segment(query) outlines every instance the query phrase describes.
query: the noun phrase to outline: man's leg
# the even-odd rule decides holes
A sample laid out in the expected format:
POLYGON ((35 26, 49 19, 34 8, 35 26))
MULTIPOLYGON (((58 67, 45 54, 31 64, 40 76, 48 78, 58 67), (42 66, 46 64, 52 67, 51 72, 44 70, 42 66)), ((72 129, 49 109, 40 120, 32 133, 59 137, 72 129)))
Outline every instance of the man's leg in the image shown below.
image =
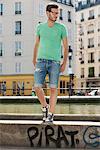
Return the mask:
POLYGON ((55 107, 57 99, 57 88, 50 88, 50 100, 49 104, 50 102, 50 106, 49 113, 50 111, 53 115, 55 111, 55 107))
POLYGON ((46 101, 44 92, 42 88, 43 84, 45 80, 46 74, 46 61, 44 60, 38 60, 36 64, 36 66, 34 74, 34 82, 35 80, 34 84, 34 88, 37 96, 42 106, 42 109, 41 107, 43 114, 43 121, 45 121, 46 117, 47 119, 48 111, 48 106, 46 101))
POLYGON ((36 94, 42 106, 42 107, 46 107, 47 106, 47 102, 46 101, 44 92, 42 88, 43 87, 34 87, 36 94))

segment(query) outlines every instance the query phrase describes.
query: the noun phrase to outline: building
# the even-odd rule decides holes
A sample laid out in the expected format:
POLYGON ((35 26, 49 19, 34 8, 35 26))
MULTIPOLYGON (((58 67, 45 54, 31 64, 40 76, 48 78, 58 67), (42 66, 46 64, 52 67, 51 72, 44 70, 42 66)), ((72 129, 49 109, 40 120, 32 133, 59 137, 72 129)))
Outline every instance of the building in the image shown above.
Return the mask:
MULTIPOLYGON (((12 91, 16 91, 19 87, 25 89, 30 88, 31 90, 33 83, 33 76, 34 70, 32 62, 33 54, 33 50, 35 38, 36 27, 38 23, 43 22, 46 20, 45 8, 48 3, 53 2, 54 2, 58 4, 58 2, 61 7, 60 12, 60 16, 58 20, 58 21, 64 23, 66 27, 67 25, 69 36, 68 34, 69 44, 73 50, 74 48, 74 32, 71 30, 74 29, 74 12, 75 14, 74 7, 74 2, 70 0, 65 0, 67 1, 61 0, 54 1, 48 0, 27 0, 29 1, 21 0, 11 0, 7 1, 3 0, 0 0, 0 87, 2 87, 2 83, 4 79, 8 89, 16 89, 12 91), (10 83, 10 85, 8 81, 12 82, 10 83)), ((67 73, 68 67, 66 67, 66 70, 64 74, 65 76, 67 73)))
POLYGON ((76 36, 76 42, 75 40, 76 46, 76 75, 78 79, 77 86, 77 87, 82 88, 100 87, 100 0, 84 0, 81 2, 79 2, 76 8, 76 29, 77 27, 76 36))

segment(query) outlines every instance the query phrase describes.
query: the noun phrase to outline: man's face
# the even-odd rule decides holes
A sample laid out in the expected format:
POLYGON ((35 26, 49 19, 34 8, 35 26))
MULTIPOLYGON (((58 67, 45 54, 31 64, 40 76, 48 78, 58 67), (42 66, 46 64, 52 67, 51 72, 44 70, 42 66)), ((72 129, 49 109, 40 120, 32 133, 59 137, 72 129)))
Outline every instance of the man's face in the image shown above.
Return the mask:
POLYGON ((50 12, 47 11, 47 13, 48 19, 54 22, 57 20, 59 14, 59 10, 55 8, 52 8, 50 12))

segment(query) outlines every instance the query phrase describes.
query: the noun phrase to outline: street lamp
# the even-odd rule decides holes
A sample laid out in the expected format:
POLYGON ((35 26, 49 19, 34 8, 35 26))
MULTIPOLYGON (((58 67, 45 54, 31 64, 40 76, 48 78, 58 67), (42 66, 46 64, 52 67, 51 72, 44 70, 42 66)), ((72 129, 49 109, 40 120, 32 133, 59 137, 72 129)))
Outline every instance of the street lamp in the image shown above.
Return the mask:
POLYGON ((72 90, 73 85, 73 81, 74 75, 72 71, 72 58, 73 52, 71 46, 69 46, 69 51, 68 55, 69 63, 68 69, 69 79, 69 85, 68 83, 69 87, 69 96, 73 95, 73 88, 72 90))

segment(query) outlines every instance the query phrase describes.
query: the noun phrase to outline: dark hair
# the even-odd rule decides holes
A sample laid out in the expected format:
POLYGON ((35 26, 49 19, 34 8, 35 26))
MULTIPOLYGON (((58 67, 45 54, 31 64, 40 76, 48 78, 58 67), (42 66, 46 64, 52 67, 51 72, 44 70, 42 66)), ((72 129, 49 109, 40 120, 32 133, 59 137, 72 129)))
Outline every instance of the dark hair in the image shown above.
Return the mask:
POLYGON ((49 4, 48 6, 47 4, 46 11, 52 12, 51 11, 51 9, 54 8, 58 9, 59 6, 55 4, 49 4))

